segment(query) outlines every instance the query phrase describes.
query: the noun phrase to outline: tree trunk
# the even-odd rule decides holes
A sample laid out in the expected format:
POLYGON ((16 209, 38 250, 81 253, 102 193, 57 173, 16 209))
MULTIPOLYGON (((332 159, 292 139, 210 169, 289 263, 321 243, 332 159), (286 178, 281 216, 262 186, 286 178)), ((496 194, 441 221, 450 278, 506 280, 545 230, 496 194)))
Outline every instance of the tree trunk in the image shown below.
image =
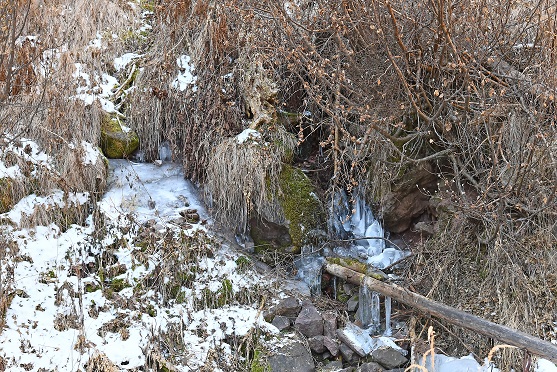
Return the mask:
POLYGON ((423 312, 444 320, 452 324, 463 327, 492 338, 526 350, 536 355, 557 363, 557 346, 551 343, 514 329, 494 323, 484 319, 440 303, 430 300, 423 296, 396 285, 383 282, 336 264, 326 262, 324 270, 353 284, 364 285, 373 290, 423 312))

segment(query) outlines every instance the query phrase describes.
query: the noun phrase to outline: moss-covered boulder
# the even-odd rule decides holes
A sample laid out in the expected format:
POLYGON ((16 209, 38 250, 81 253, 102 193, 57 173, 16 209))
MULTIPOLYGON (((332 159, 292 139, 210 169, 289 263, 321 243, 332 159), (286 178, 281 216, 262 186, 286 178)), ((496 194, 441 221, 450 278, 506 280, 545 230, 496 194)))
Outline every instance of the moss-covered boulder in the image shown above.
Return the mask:
POLYGON ((101 126, 101 148, 104 154, 108 158, 123 158, 134 152, 139 147, 139 137, 135 132, 126 127, 121 125, 120 121, 116 118, 112 118, 108 115, 103 118, 101 126))
POLYGON ((322 226, 324 219, 324 212, 322 204, 315 192, 315 188, 309 178, 298 168, 287 165, 285 165, 282 170, 279 176, 279 184, 280 192, 278 199, 283 211, 286 221, 286 225, 291 237, 292 243, 297 253, 304 244, 310 232, 322 226))

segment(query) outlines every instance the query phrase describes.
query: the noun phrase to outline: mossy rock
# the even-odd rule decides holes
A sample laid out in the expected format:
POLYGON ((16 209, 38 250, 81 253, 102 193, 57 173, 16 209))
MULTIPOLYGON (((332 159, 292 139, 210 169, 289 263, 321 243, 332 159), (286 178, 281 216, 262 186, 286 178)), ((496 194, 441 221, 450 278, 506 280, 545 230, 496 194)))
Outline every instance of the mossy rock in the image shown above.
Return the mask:
POLYGON ((134 152, 139 146, 139 136, 133 131, 124 131, 120 123, 116 118, 112 118, 108 115, 104 116, 101 126, 101 148, 104 155, 108 158, 115 159, 123 158, 134 152))
POLYGON ((271 249, 286 253, 292 253, 292 240, 288 228, 284 226, 268 221, 262 217, 250 219, 249 223, 250 225, 250 234, 254 243, 254 249, 256 253, 262 253, 270 249, 271 249))
POLYGON ((285 165, 282 170, 279 176, 279 181, 280 193, 278 199, 287 222, 287 227, 291 237, 293 247, 295 247, 295 251, 299 252, 304 243, 309 232, 316 229, 323 225, 324 215, 324 211, 321 202, 315 193, 315 188, 309 178, 298 168, 287 165, 285 165))

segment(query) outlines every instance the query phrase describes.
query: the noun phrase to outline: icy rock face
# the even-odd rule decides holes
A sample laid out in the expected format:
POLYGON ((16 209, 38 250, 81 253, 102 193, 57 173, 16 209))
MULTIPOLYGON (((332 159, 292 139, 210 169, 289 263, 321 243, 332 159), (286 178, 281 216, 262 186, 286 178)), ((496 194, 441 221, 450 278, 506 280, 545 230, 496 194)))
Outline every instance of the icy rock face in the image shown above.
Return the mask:
POLYGON ((325 261, 325 257, 314 255, 310 255, 305 257, 302 257, 295 262, 295 265, 298 271, 297 277, 309 286, 312 295, 321 295, 321 277, 322 267, 325 261))
MULTIPOLYGON (((354 239, 354 245, 345 253, 349 256, 356 258, 364 262, 369 263, 371 258, 376 256, 382 254, 385 249, 384 231, 379 221, 375 219, 370 207, 366 205, 364 200, 357 198, 350 205, 347 194, 343 191, 335 195, 329 223, 333 232, 342 239, 354 239)), ((380 264, 383 262, 374 262, 379 264, 379 268, 385 267, 391 263, 380 264)))

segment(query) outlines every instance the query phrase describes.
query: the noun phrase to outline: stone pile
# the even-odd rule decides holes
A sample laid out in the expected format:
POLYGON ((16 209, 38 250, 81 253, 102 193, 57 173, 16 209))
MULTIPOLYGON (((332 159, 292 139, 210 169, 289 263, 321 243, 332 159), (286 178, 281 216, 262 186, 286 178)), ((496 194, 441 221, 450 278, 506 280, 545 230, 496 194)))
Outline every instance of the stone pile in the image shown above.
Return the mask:
MULTIPOLYGON (((319 311, 310 300, 299 301, 296 297, 287 297, 264 313, 265 320, 272 323, 285 335, 291 335, 290 342, 268 358, 269 366, 272 371, 348 371, 402 371, 407 364, 406 351, 402 349, 390 339, 385 337, 371 337, 367 332, 351 322, 341 325, 336 313, 332 311, 319 311)), ((358 309, 356 304, 352 310, 358 309)))

